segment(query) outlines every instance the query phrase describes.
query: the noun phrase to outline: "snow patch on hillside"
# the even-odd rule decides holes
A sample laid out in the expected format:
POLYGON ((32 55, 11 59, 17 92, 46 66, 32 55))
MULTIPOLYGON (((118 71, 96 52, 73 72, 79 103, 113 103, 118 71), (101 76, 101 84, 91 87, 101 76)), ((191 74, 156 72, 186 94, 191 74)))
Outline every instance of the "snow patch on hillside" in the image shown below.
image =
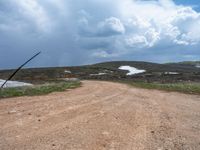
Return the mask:
POLYGON ((69 70, 65 70, 64 72, 69 74, 73 73, 69 70))
POLYGON ((196 65, 196 68, 200 68, 200 65, 196 65))
MULTIPOLYGON (((8 81, 4 86, 4 88, 13 87, 17 87, 28 86, 32 86, 32 84, 22 82, 14 81, 8 81)), ((0 79, 0 86, 2 86, 5 81, 5 80, 0 79)))
POLYGON ((140 70, 134 67, 128 66, 121 66, 117 69, 124 70, 126 70, 130 72, 125 75, 132 75, 146 72, 146 70, 140 70))
POLYGON ((90 76, 100 76, 108 74, 106 73, 100 73, 96 74, 90 74, 90 76))
POLYGON ((163 74, 170 75, 178 75, 180 73, 176 72, 166 72, 163 74))

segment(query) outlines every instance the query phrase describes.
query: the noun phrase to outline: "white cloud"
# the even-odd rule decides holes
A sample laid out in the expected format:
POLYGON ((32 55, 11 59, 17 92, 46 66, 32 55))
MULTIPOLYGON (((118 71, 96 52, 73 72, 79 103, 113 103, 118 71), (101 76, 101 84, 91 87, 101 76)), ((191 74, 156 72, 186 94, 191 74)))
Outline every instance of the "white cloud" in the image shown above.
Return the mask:
POLYGON ((160 33, 155 30, 155 28, 151 28, 144 33, 146 34, 144 34, 148 42, 149 47, 151 47, 155 45, 156 43, 156 42, 160 40, 160 33))
POLYGON ((149 45, 148 44, 146 37, 139 35, 134 35, 130 37, 126 39, 125 38, 126 45, 133 48, 136 47, 141 48, 149 45))
MULTIPOLYGON (((94 6, 96 12, 102 12, 101 7, 97 7, 103 5, 105 10, 111 5, 115 8, 110 12, 104 16, 104 13, 98 17, 94 15, 94 11, 86 8, 84 8, 84 12, 80 21, 79 30, 81 29, 80 39, 82 44, 83 39, 87 37, 87 41, 84 45, 92 45, 94 49, 99 49, 103 48, 103 51, 100 52, 101 55, 95 55, 100 57, 116 55, 120 55, 125 53, 129 54, 132 52, 138 51, 141 49, 146 49, 155 47, 159 47, 161 50, 166 47, 176 47, 183 46, 196 45, 200 43, 200 34, 196 34, 200 32, 199 24, 200 20, 199 13, 194 10, 189 6, 176 5, 172 0, 144 1, 136 0, 138 1, 128 0, 116 0, 114 3, 110 0, 106 1, 102 0, 103 1, 94 1, 96 2, 94 6), (117 43, 119 47, 112 46, 117 43), (106 43, 106 46, 103 46, 102 43, 106 43), (94 36, 95 38, 95 47, 94 44, 94 36), (116 16, 114 17, 107 17, 109 16, 116 16), (89 36, 92 40, 88 39, 89 36), (97 44, 99 40, 100 44, 97 44)), ((88 0, 88 3, 94 4, 92 0, 88 0)))
POLYGON ((121 23, 120 19, 119 19, 115 17, 106 18, 105 20, 93 23, 92 24, 93 20, 91 19, 93 19, 87 12, 82 10, 80 14, 82 15, 78 21, 78 28, 79 32, 82 36, 101 37, 105 37, 114 36, 118 35, 123 34, 125 33, 125 29, 123 24, 121 23))
POLYGON ((150 28, 150 29, 146 31, 143 35, 139 35, 137 34, 132 36, 125 39, 127 46, 132 47, 136 47, 141 48, 146 47, 150 47, 154 46, 156 42, 160 40, 160 36, 158 32, 156 32, 154 28, 150 28))
POLYGON ((101 57, 104 58, 109 57, 109 54, 105 51, 98 51, 100 52, 94 52, 92 55, 95 57, 99 57, 97 58, 101 57))
POLYGON ((120 19, 119 19, 115 17, 111 17, 106 19, 104 19, 106 20, 98 24, 99 32, 98 30, 99 34, 98 32, 99 35, 105 35, 103 36, 108 35, 106 36, 118 34, 123 34, 125 31, 124 25, 121 23, 120 19))
POLYGON ((163 42, 180 45, 191 45, 198 44, 200 40, 200 36, 197 36, 197 32, 200 32, 200 28, 194 30, 194 24, 199 24, 200 19, 199 14, 190 7, 174 5, 176 4, 171 0, 147 1, 137 1, 125 0, 120 7, 120 11, 127 28, 129 29, 129 32, 134 32, 134 35, 137 35, 136 38, 137 39, 134 43, 135 38, 130 38, 133 40, 129 40, 129 44, 132 43, 131 45, 136 44, 136 46, 140 46, 145 45, 151 47, 156 45, 154 44, 160 44, 159 40, 163 42))
POLYGON ((151 27, 151 23, 143 18, 141 18, 138 16, 133 16, 133 17, 128 19, 128 21, 127 26, 134 27, 134 28, 143 29, 151 27))
POLYGON ((35 23, 38 29, 42 31, 48 31, 50 27, 50 21, 48 16, 45 10, 42 6, 43 5, 40 5, 38 1, 34 0, 19 0, 15 1, 15 2, 17 6, 18 5, 20 9, 19 8, 19 13, 23 15, 26 19, 31 21, 31 22, 35 23))

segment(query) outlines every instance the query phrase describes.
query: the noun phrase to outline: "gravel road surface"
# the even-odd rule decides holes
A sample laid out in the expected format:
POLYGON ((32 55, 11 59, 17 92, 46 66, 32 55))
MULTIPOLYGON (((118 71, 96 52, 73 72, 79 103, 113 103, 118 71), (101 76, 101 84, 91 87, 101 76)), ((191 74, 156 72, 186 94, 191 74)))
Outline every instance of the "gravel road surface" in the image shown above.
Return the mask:
POLYGON ((83 81, 82 87, 64 92, 57 92, 45 96, 23 97, 4 99, 0 100, 0 150, 200 150, 200 96, 183 94, 172 92, 166 92, 155 90, 138 89, 124 84, 108 82, 94 81, 83 81))

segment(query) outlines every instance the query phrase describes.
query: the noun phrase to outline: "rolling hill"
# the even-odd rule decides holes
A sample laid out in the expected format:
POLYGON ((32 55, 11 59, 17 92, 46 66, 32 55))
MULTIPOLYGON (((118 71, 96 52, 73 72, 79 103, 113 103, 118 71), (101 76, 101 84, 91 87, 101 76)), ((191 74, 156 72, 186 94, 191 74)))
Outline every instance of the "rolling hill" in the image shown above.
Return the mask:
MULTIPOLYGON (((174 63, 162 64, 146 62, 132 61, 114 61, 110 62, 106 62, 95 64, 82 66, 68 67, 61 67, 39 68, 33 68, 23 69, 17 73, 13 80, 23 81, 27 81, 31 83, 35 83, 39 82, 39 83, 48 81, 61 79, 66 78, 94 79, 103 80, 129 80, 134 81, 157 82, 166 83, 183 82, 200 82, 200 68, 197 67, 197 62, 189 63, 184 62, 182 63, 174 63), (127 75, 128 71, 119 69, 120 66, 129 66, 144 70, 146 71, 143 73, 131 75, 127 75)), ((0 70, 0 79, 5 79, 15 70, 0 70)))

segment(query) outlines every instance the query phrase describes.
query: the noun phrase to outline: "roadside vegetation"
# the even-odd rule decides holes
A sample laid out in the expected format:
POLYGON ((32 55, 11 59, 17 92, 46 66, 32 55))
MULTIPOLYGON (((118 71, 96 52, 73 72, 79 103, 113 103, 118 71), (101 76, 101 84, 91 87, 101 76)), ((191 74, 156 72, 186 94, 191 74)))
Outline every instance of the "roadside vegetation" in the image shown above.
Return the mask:
POLYGON ((200 83, 162 83, 164 84, 160 83, 153 83, 137 82, 130 82, 132 83, 127 83, 129 84, 136 87, 150 89, 155 89, 169 91, 173 91, 185 93, 190 94, 200 94, 200 83))
POLYGON ((81 82, 79 81, 70 81, 66 82, 62 81, 63 82, 58 82, 48 83, 40 85, 37 85, 25 87, 9 88, 0 89, 0 98, 5 98, 21 96, 28 96, 43 95, 54 92, 58 92, 65 91, 67 89, 72 89, 80 86, 81 84, 81 82))

